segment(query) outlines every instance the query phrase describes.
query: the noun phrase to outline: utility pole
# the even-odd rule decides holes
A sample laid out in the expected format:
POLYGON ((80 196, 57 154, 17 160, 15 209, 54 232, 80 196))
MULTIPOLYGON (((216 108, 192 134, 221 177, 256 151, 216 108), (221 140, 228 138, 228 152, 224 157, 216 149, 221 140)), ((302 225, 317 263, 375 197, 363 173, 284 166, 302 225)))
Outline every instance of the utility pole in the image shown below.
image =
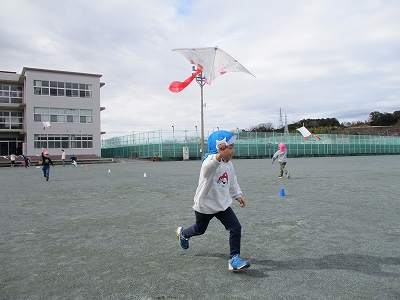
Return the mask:
MULTIPOLYGON (((200 148, 201 154, 201 158, 205 157, 204 156, 204 112, 203 93, 203 88, 206 82, 202 72, 200 72, 196 77, 196 81, 200 87, 201 91, 201 131, 200 144, 201 150, 200 148)), ((193 72, 195 72, 197 67, 193 66, 192 69, 193 72)))
POLYGON ((281 129, 283 126, 283 118, 282 114, 283 112, 281 108, 279 108, 278 113, 278 129, 281 129))

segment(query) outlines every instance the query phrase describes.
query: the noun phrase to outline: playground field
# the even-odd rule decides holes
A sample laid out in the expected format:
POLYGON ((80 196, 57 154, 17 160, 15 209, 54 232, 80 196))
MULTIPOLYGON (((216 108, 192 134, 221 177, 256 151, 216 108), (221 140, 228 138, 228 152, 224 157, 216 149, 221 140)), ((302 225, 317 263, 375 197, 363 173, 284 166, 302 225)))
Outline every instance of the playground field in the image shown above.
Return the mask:
POLYGON ((47 183, 40 168, 7 167, 0 168, 0 299, 252 299, 400 299, 400 155, 386 155, 382 156, 365 156, 289 158, 287 168, 291 173, 291 178, 278 179, 279 165, 267 159, 232 160, 248 207, 241 209, 236 201, 232 206, 242 225, 242 257, 251 262, 251 268, 238 272, 228 271, 228 233, 217 219, 213 219, 206 234, 190 239, 190 248, 185 251, 179 247, 175 234, 176 226, 190 226, 195 220, 192 207, 201 161, 157 162, 134 160, 118 163, 57 167, 51 168, 50 179, 47 183), (282 188, 286 196, 279 196, 282 188))

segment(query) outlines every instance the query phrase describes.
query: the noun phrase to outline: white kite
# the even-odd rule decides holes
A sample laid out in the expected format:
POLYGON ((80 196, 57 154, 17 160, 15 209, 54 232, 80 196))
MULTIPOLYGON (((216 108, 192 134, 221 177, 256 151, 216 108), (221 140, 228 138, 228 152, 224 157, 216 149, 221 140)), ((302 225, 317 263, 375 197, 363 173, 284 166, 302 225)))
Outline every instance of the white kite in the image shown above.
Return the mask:
POLYGON ((204 48, 188 48, 174 49, 172 50, 180 53, 193 65, 197 66, 197 72, 183 82, 176 81, 172 82, 169 88, 171 92, 177 93, 181 91, 190 84, 197 75, 201 72, 205 79, 207 84, 211 84, 212 81, 219 76, 229 72, 244 72, 256 77, 247 70, 247 69, 236 60, 224 51, 216 47, 206 47, 204 48))
POLYGON ((296 129, 297 130, 302 134, 305 140, 309 140, 310 135, 311 136, 315 137, 319 140, 321 140, 321 138, 320 137, 316 135, 311 133, 308 129, 303 126, 303 127, 296 129))
POLYGON ((43 131, 45 131, 47 127, 52 128, 52 127, 49 121, 42 122, 43 124, 43 131))

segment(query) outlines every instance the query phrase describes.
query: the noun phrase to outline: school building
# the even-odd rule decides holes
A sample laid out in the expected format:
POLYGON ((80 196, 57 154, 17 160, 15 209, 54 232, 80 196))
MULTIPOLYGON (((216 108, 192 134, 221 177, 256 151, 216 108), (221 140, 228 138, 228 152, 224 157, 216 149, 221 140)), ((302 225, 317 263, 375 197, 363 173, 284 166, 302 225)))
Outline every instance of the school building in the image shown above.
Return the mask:
POLYGON ((99 80, 103 75, 23 67, 22 73, 0 71, 0 156, 8 156, 13 153, 17 155, 26 154, 30 157, 41 154, 41 149, 45 148, 52 155, 61 155, 61 149, 65 150, 67 156, 73 153, 77 155, 101 155, 101 131, 100 112, 106 108, 100 106, 100 88, 105 85, 99 80))

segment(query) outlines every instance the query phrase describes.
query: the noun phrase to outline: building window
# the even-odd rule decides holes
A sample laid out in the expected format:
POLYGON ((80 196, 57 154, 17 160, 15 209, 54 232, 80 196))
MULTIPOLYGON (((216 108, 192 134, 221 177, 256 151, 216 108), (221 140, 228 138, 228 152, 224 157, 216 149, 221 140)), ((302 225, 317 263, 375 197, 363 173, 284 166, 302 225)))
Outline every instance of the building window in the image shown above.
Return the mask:
POLYGON ((41 114, 34 114, 34 121, 37 122, 42 122, 41 118, 41 114))
POLYGON ((34 108, 34 122, 40 122, 49 121, 52 123, 92 123, 92 109, 84 109, 62 108, 35 107, 34 108))
POLYGON ((22 129, 23 127, 23 113, 20 111, 0 111, 0 129, 22 129))
POLYGON ((81 144, 82 136, 80 135, 71 135, 71 148, 78 148, 76 149, 82 148, 82 142, 81 144))
POLYGON ((43 134, 35 134, 34 137, 34 148, 39 148, 37 149, 44 148, 48 148, 47 145, 47 135, 43 134))
POLYGON ((65 82, 50 81, 38 80, 34 80, 34 95, 46 95, 62 97, 71 97, 88 98, 92 98, 92 84, 73 83, 65 82))
POLYGON ((77 149, 93 149, 93 135, 84 135, 78 134, 74 135, 74 134, 70 135, 64 134, 34 134, 34 148, 38 149, 45 148, 52 149, 57 148, 66 149, 70 148, 77 149))
POLYGON ((61 148, 70 148, 70 142, 69 142, 70 140, 69 135, 61 135, 61 148))
POLYGON ((23 99, 22 90, 22 86, 6 85, 0 85, 0 103, 22 103, 22 97, 23 99))
POLYGON ((93 148, 93 140, 92 135, 82 135, 82 148, 93 148))

